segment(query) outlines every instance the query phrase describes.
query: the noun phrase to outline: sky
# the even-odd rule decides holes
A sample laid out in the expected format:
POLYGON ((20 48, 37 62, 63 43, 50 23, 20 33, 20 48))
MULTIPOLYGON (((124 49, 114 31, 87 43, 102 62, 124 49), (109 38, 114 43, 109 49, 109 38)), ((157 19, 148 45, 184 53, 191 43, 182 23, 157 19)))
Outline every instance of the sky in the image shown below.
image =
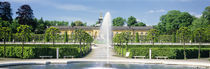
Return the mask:
POLYGON ((188 12, 193 15, 197 17, 200 17, 205 8, 205 7, 210 6, 210 0, 0 0, 3 1, 7 1, 11 3, 11 6, 13 14, 14 19, 17 15, 15 13, 20 6, 25 4, 29 4, 31 7, 33 11, 35 17, 39 19, 42 17, 45 20, 50 20, 67 21, 70 23, 73 21, 80 20, 87 23, 89 25, 95 24, 99 17, 101 12, 102 13, 104 17, 105 13, 109 11, 111 13, 112 19, 118 17, 122 17, 126 19, 126 21, 128 17, 132 16, 136 17, 138 21, 144 22, 147 25, 157 25, 159 21, 160 22, 159 18, 166 13, 171 10, 179 10, 182 12, 188 12))

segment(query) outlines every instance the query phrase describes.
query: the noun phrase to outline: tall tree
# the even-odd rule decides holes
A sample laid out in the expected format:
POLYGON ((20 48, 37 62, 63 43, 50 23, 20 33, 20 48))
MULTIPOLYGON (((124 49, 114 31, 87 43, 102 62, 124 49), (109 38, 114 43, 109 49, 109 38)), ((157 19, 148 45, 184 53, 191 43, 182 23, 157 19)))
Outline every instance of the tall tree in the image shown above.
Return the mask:
POLYGON ((28 25, 32 27, 32 31, 34 31, 36 27, 36 25, 34 21, 34 18, 33 11, 29 5, 22 5, 19 9, 18 7, 18 11, 16 13, 18 16, 15 18, 17 19, 19 24, 24 25, 28 25))
POLYGON ((59 32, 60 32, 58 28, 52 27, 51 27, 47 29, 45 34, 47 35, 48 34, 50 38, 51 40, 52 38, 53 44, 54 47, 55 40, 59 32))
POLYGON ((128 43, 131 39, 131 32, 123 32, 121 33, 122 39, 125 43, 126 45, 126 51, 128 51, 128 43))
POLYGON ((123 26, 125 21, 127 21, 121 17, 118 17, 114 19, 113 19, 112 23, 113 21, 113 26, 123 26))
POLYGON ((27 25, 20 25, 17 29, 17 36, 19 37, 22 42, 22 58, 24 58, 23 54, 24 48, 24 42, 26 41, 27 37, 31 37, 31 33, 30 35, 31 31, 31 30, 29 26, 27 25))
POLYGON ((17 31, 17 27, 19 27, 20 26, 16 19, 13 19, 12 24, 11 23, 10 27, 12 31, 12 33, 16 33, 17 31))
POLYGON ((136 34, 136 39, 135 37, 137 44, 139 41, 139 35, 137 31, 136 34))
POLYGON ((135 25, 137 22, 136 18, 132 16, 131 15, 128 19, 127 24, 129 26, 135 26, 135 25))
POLYGON ((5 46, 6 42, 6 39, 7 41, 8 37, 11 33, 11 29, 8 27, 0 27, 0 34, 3 36, 1 36, 3 40, 4 44, 4 58, 6 55, 6 44, 5 46))
POLYGON ((208 26, 208 20, 204 18, 198 18, 193 21, 191 26, 190 27, 191 31, 196 30, 198 28, 207 28, 208 26))
POLYGON ((155 38, 156 40, 158 38, 160 33, 159 32, 159 31, 155 29, 152 29, 148 31, 148 33, 147 37, 151 40, 152 40, 152 45, 154 45, 155 38))
POLYGON ((46 28, 47 28, 47 26, 43 19, 44 18, 42 18, 38 20, 35 18, 34 21, 36 22, 37 26, 35 30, 35 33, 38 34, 43 34, 44 33, 46 28))
POLYGON ((2 18, 2 20, 7 21, 10 23, 12 22, 12 11, 11 6, 9 2, 0 2, 0 18, 2 18))
POLYGON ((186 12, 181 12, 177 10, 174 10, 170 11, 166 14, 160 17, 160 23, 158 25, 158 31, 159 29, 161 33, 166 34, 166 33, 169 34, 177 34, 175 33, 179 28, 184 27, 186 27, 192 24, 192 22, 195 18, 193 16, 186 12))
POLYGON ((202 18, 203 18, 207 19, 209 24, 210 24, 210 6, 207 6, 203 12, 202 18))
POLYGON ((188 27, 181 27, 178 31, 177 29, 177 34, 180 38, 183 43, 184 52, 183 53, 184 55, 184 59, 187 59, 186 55, 185 46, 185 42, 189 39, 190 29, 189 31, 188 27))
POLYGON ((198 55, 198 59, 200 59, 200 46, 202 41, 204 37, 203 38, 205 31, 205 29, 203 28, 198 28, 194 31, 194 35, 199 39, 199 46, 198 55))
POLYGON ((67 31, 65 31, 64 36, 64 42, 68 42, 68 38, 69 40, 68 36, 67 31))
POLYGON ((0 25, 3 27, 9 27, 10 25, 11 24, 7 21, 5 21, 0 18, 0 25))
POLYGON ((84 56, 82 54, 82 47, 81 49, 83 39, 85 38, 85 31, 81 29, 77 29, 74 31, 73 38, 76 42, 78 39, 80 46, 80 57, 84 56))

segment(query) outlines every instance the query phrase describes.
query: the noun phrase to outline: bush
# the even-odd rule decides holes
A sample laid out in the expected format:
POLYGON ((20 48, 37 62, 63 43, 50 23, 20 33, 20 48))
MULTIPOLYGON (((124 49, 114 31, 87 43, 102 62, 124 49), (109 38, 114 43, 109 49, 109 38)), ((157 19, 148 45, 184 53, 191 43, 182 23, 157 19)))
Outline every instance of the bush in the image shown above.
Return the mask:
MULTIPOLYGON (((149 48, 153 49, 152 50, 152 58, 155 58, 155 56, 167 56, 171 59, 181 59, 185 58, 183 56, 183 52, 184 50, 182 46, 178 46, 162 45, 155 46, 147 45, 132 45, 128 46, 128 48, 130 50, 128 50, 130 53, 129 57, 132 58, 134 56, 146 56, 146 58, 149 58, 149 48)), ((198 56, 198 46, 185 46, 187 47, 186 50, 187 58, 197 58, 198 56)), ((207 48, 210 46, 201 46, 201 57, 209 57, 209 54, 210 48, 207 48)), ((123 50, 120 50, 122 47, 123 46, 115 46, 114 48, 117 53, 121 53, 122 51, 123 50)), ((124 49, 123 52, 124 51, 123 55, 127 54, 124 52, 126 52, 125 48, 122 49, 124 49)), ((124 45, 123 48, 124 47, 125 47, 124 45)))
MULTIPOLYGON (((53 47, 50 46, 52 45, 28 45, 26 44, 24 48, 23 54, 25 55, 22 57, 22 49, 21 45, 6 45, 6 57, 13 58, 19 58, 23 57, 22 58, 26 59, 35 58, 40 58, 40 56, 53 56, 54 59, 56 56, 56 48, 59 48, 59 57, 67 56, 82 57, 84 57, 79 55, 80 54, 78 45, 56 45, 53 47)), ((84 46, 83 45, 82 50, 84 56, 90 52, 90 48, 89 50, 88 46, 84 46)), ((4 48, 2 44, 0 47, 0 57, 3 57, 4 48)))

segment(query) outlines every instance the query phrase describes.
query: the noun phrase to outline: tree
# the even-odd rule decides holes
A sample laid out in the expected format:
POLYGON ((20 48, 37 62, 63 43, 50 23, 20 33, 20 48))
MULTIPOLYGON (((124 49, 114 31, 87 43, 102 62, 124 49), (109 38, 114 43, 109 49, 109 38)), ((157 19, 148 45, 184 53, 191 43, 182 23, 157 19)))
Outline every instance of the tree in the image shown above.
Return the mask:
POLYGON ((19 27, 20 26, 16 19, 15 19, 12 21, 12 25, 11 23, 10 27, 12 31, 12 33, 16 33, 17 31, 17 27, 19 27))
POLYGON ((46 28, 47 28, 47 26, 43 19, 44 18, 42 18, 38 20, 35 18, 34 20, 37 25, 35 31, 36 34, 43 34, 44 33, 46 28))
POLYGON ((194 34, 197 38, 198 36, 199 42, 199 46, 198 55, 198 59, 200 59, 200 46, 205 32, 204 28, 197 28, 194 32, 194 34))
POLYGON ((127 49, 128 45, 128 42, 132 39, 130 38, 131 36, 131 32, 122 32, 121 35, 122 40, 125 42, 126 46, 126 51, 128 51, 128 47, 127 49))
POLYGON ((78 20, 78 21, 73 22, 72 21, 71 26, 86 26, 86 23, 82 23, 84 22, 78 20))
POLYGON ((6 39, 8 39, 8 37, 11 33, 11 29, 8 27, 0 27, 0 34, 3 36, 1 36, 3 40, 4 44, 4 58, 6 55, 6 44, 5 46, 6 42, 6 39))
POLYGON ((58 33, 60 32, 59 29, 54 27, 51 27, 47 29, 45 34, 48 35, 49 35, 50 39, 52 39, 53 43, 53 47, 55 42, 55 38, 56 38, 58 33))
POLYGON ((137 31, 136 34, 136 39, 135 37, 137 44, 139 41, 139 35, 137 31))
POLYGON ((113 21, 113 26, 123 26, 125 21, 127 21, 121 17, 118 17, 114 19, 113 19, 112 23, 113 21))
POLYGON ((49 33, 45 33, 45 42, 49 42, 50 38, 49 40, 49 33))
POLYGON ((159 32, 159 31, 155 29, 152 29, 148 31, 148 33, 147 37, 151 40, 152 40, 152 44, 154 45, 155 38, 156 40, 158 38, 160 33, 159 32))
POLYGON ((5 21, 0 18, 0 25, 3 27, 9 27, 10 25, 11 24, 7 21, 5 21))
POLYGON ((64 42, 68 42, 68 36, 67 31, 65 31, 64 36, 64 42))
POLYGON ((171 35, 169 34, 175 35, 177 30, 182 27, 186 27, 190 26, 195 18, 193 16, 186 12, 181 12, 177 10, 172 10, 170 11, 166 14, 160 17, 160 22, 158 24, 157 29, 160 30, 161 35, 162 34, 167 34, 171 35))
POLYGON ((18 11, 16 13, 18 16, 15 18, 17 19, 19 24, 24 25, 28 25, 32 27, 32 31, 34 31, 36 27, 36 25, 34 21, 34 18, 33 11, 29 5, 22 5, 19 9, 18 7, 18 11))
POLYGON ((207 6, 203 12, 202 18, 209 20, 208 21, 209 24, 210 22, 210 6, 207 6))
POLYGON ((17 29, 17 35, 20 39, 22 42, 22 58, 24 58, 23 55, 24 45, 25 40, 26 42, 27 37, 30 37, 31 36, 30 32, 31 34, 31 30, 29 26, 27 25, 20 25, 17 29))
POLYGON ((184 59, 187 59, 185 49, 185 43, 189 38, 190 30, 186 27, 182 27, 178 30, 177 31, 177 35, 179 36, 181 41, 182 41, 184 45, 183 44, 184 50, 183 55, 184 53, 184 59))
POLYGON ((208 26, 208 20, 204 18, 198 18, 193 21, 191 26, 190 27, 191 31, 196 30, 198 28, 207 28, 208 26))
POLYGON ((139 22, 134 25, 136 26, 145 26, 147 25, 142 22, 139 22))
POLYGON ((2 18, 2 20, 7 21, 11 24, 12 20, 12 11, 11 6, 9 2, 0 2, 0 12, 1 10, 0 14, 0 18, 2 18))
POLYGON ((82 57, 82 51, 81 47, 82 45, 81 44, 83 40, 85 37, 85 31, 81 29, 77 29, 74 31, 73 38, 76 42, 78 39, 80 46, 80 57, 82 57))
POLYGON ((174 22, 176 18, 177 19, 181 13, 180 11, 176 10, 170 10, 172 11, 168 11, 168 13, 164 15, 163 14, 160 18, 160 23, 158 25, 158 31, 159 29, 161 34, 162 33, 172 34, 172 32, 176 32, 176 31, 178 28, 178 24, 174 22))
POLYGON ((86 32, 84 34, 85 38, 84 36, 83 40, 86 44, 86 46, 89 42, 89 47, 87 48, 91 49, 91 47, 90 47, 92 42, 94 41, 93 37, 89 34, 86 32))
POLYGON ((137 22, 136 18, 132 16, 129 17, 127 22, 128 26, 134 26, 137 22))

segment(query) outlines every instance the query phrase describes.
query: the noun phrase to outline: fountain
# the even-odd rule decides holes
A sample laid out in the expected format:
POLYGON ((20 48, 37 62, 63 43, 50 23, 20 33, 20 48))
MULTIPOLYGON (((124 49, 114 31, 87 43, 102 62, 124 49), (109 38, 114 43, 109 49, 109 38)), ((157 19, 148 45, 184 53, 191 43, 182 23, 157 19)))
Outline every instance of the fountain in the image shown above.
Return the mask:
POLYGON ((99 36, 97 40, 101 41, 102 43, 106 45, 107 51, 107 55, 106 53, 107 57, 107 64, 109 60, 109 47, 111 47, 112 43, 112 23, 111 16, 110 12, 107 12, 104 17, 103 21, 100 27, 100 31, 99 36))

